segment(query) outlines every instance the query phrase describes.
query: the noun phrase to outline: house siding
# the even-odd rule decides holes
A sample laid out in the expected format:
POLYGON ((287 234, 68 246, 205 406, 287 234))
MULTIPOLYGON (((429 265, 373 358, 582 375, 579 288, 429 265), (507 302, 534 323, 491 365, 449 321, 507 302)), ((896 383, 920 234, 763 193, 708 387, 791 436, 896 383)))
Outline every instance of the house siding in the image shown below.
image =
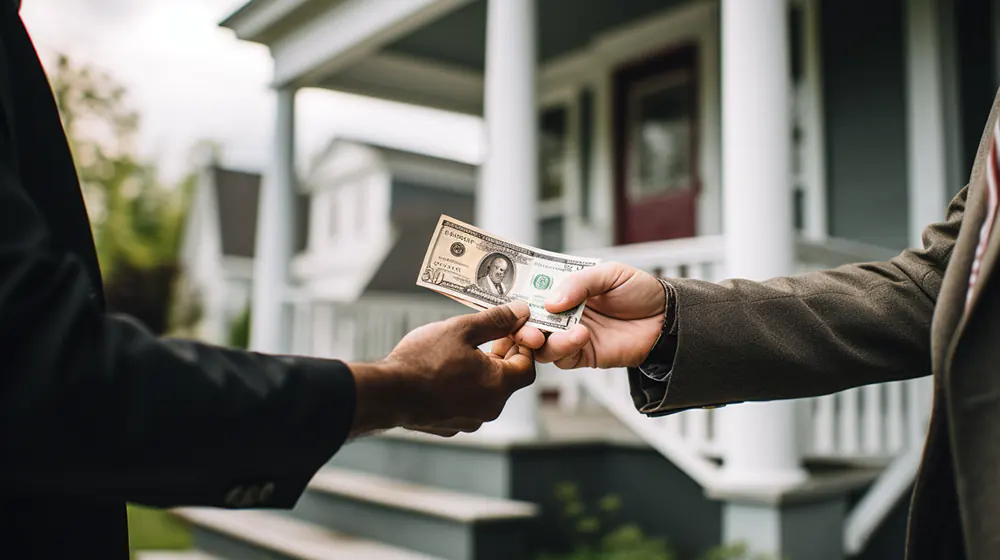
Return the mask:
POLYGON ((821 28, 824 76, 823 83, 826 128, 827 192, 829 232, 832 236, 855 240, 895 249, 905 248, 908 244, 908 224, 905 65, 902 0, 822 2, 821 28))

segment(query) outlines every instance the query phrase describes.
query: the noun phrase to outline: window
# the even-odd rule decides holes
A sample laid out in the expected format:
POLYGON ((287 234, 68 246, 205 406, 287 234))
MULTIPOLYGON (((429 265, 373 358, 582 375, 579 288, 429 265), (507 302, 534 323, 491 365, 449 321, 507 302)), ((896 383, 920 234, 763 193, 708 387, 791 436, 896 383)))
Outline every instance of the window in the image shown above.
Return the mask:
POLYGON ((564 228, 565 200, 568 178, 569 109, 564 105, 557 105, 543 109, 539 118, 539 202, 538 209, 539 229, 538 234, 539 246, 544 249, 554 251, 564 251, 564 228))
POLYGON ((629 134, 630 153, 629 170, 629 199, 634 202, 672 190, 690 188, 692 181, 692 169, 694 88, 693 76, 684 69, 637 84, 631 92, 629 134))
POLYGON ((561 107, 544 110, 541 116, 539 145, 540 149, 539 161, 540 169, 540 200, 544 201, 562 198, 565 190, 565 178, 567 126, 567 110, 561 107))
POLYGON ((560 252, 564 250, 564 218, 561 216, 553 216, 555 217, 542 218, 539 223, 539 244, 541 248, 552 251, 560 252))

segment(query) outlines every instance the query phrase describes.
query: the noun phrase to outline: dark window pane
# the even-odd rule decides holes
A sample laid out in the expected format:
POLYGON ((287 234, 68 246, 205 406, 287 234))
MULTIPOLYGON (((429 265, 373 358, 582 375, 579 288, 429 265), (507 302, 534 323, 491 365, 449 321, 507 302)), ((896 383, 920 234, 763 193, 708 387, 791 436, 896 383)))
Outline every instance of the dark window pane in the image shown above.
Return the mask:
POLYGON ((790 61, 791 80, 795 83, 801 80, 804 74, 804 10, 799 6, 791 6, 789 12, 790 61))
POLYGON ((562 252, 564 249, 564 239, 563 230, 564 220, 562 216, 541 219, 539 226, 539 242, 541 248, 551 251, 562 252))
POLYGON ((540 200, 546 200, 558 199, 564 195, 567 122, 567 111, 563 106, 543 111, 540 118, 539 157, 539 166, 540 200))
POLYGON ((588 88, 581 91, 579 101, 579 141, 580 215, 585 220, 590 218, 591 175, 591 156, 593 137, 593 117, 594 103, 592 91, 588 88))
POLYGON ((804 219, 804 191, 800 188, 795 188, 793 192, 793 211, 794 227, 796 231, 802 231, 804 228, 805 217, 804 219))

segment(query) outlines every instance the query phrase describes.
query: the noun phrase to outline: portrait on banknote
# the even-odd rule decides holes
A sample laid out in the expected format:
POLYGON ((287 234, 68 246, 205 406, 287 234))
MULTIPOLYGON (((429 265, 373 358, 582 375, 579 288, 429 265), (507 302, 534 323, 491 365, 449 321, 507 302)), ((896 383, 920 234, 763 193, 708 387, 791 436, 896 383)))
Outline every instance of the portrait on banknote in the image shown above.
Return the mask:
POLYGON ((516 268, 510 258, 502 253, 495 252, 487 255, 483 258, 478 267, 477 278, 477 284, 479 288, 489 294, 497 296, 504 296, 509 293, 516 279, 516 268))

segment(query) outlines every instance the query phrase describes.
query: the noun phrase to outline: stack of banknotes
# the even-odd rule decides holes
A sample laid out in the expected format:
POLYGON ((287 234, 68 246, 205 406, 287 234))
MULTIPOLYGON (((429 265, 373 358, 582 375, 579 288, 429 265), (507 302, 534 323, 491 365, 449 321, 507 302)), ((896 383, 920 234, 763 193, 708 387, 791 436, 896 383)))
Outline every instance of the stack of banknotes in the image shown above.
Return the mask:
POLYGON ((480 310, 518 300, 526 301, 532 313, 527 324, 549 332, 567 330, 580 321, 584 308, 584 304, 563 313, 553 314, 545 310, 544 303, 570 274, 597 264, 600 260, 562 254, 531 247, 492 234, 448 216, 442 215, 431 239, 416 284, 442 294, 474 309, 480 310))

